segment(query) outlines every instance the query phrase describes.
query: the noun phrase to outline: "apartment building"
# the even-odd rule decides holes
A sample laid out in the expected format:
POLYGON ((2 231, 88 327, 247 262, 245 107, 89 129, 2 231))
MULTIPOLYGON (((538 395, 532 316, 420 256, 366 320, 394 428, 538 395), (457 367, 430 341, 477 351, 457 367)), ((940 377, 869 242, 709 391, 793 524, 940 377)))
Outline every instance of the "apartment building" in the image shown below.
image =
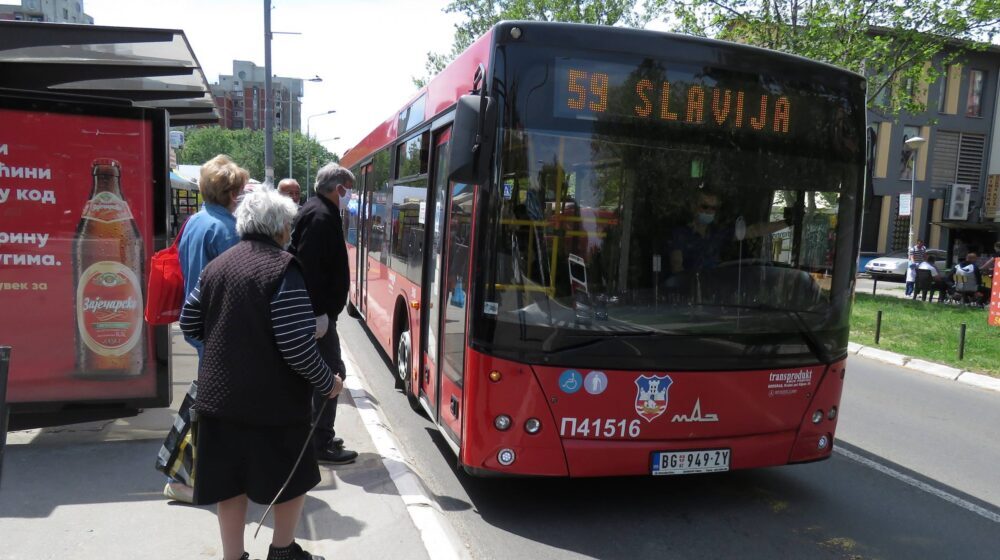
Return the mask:
POLYGON ((876 138, 873 188, 868 191, 861 245, 862 252, 882 254, 907 248, 910 219, 914 221, 916 235, 931 247, 952 250, 958 242, 969 250, 990 253, 1000 228, 998 205, 1000 194, 1000 126, 997 122, 1000 69, 1000 47, 991 47, 985 50, 969 52, 944 68, 944 76, 935 83, 913 85, 912 94, 926 105, 926 111, 918 114, 904 113, 891 117, 869 108, 869 126, 876 138), (907 149, 905 141, 916 135, 928 141, 916 151, 907 149))
POLYGON ((92 24, 94 23, 93 18, 85 13, 82 0, 23 0, 19 3, 13 4, 0 4, 0 20, 92 24))
MULTIPOLYGON (((218 83, 210 86, 217 106, 221 114, 220 126, 230 129, 263 129, 265 125, 265 81, 266 75, 264 69, 249 61, 233 60, 233 75, 220 75, 218 83)), ((273 76, 272 81, 274 108, 274 130, 301 130, 301 101, 304 79, 273 76)))

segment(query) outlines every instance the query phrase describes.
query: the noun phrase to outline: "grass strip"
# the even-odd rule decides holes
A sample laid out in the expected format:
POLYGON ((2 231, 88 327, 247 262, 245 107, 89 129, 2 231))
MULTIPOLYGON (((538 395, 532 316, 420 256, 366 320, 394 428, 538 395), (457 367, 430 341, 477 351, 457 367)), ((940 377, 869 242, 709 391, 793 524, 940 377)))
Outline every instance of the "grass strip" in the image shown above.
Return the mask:
POLYGON ((987 309, 910 300, 893 297, 856 293, 852 310, 850 340, 856 343, 954 367, 1000 377, 1000 327, 987 325, 987 309), (962 322, 967 326, 963 360, 958 360, 960 329, 962 322), (880 342, 875 344, 876 317, 878 310, 882 311, 880 342))

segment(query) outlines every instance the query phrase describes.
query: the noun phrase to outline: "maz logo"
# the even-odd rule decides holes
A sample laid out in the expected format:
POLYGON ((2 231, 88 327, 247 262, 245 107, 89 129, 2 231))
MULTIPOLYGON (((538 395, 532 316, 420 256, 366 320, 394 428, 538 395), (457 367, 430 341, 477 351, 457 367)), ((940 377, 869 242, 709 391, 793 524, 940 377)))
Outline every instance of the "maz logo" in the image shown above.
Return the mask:
POLYGON ((718 422, 718 415, 714 413, 710 413, 702 415, 699 397, 696 402, 690 416, 686 415, 675 415, 670 422, 692 423, 693 422, 718 422))

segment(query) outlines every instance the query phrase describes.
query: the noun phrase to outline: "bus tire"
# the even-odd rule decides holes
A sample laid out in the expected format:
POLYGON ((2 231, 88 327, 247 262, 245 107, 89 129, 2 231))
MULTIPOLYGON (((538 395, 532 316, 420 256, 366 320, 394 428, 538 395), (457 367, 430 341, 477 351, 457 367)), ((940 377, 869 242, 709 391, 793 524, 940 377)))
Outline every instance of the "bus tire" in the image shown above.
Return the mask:
POLYGON ((423 411, 418 399, 413 393, 412 372, 412 345, 409 330, 400 332, 396 354, 396 387, 401 389, 407 399, 409 405, 414 411, 422 413, 423 411))

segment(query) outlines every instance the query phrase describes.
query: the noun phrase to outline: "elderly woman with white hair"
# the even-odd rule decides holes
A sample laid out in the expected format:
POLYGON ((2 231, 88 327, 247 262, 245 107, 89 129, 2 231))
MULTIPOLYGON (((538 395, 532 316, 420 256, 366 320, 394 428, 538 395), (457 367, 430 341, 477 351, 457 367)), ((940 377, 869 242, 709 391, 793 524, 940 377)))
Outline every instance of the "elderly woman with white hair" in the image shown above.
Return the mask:
POLYGON ((333 398, 342 390, 342 382, 320 356, 314 339, 324 326, 316 324, 301 269, 292 255, 282 249, 289 243, 291 224, 297 210, 294 203, 271 188, 247 193, 236 209, 236 228, 241 241, 208 264, 185 303, 179 323, 185 335, 204 342, 204 355, 198 370, 198 398, 193 408, 199 414, 197 472, 194 496, 195 504, 216 504, 225 560, 249 559, 244 547, 244 529, 248 500, 267 505, 276 497, 274 532, 267 560, 316 559, 294 542, 294 533, 305 502, 305 494, 321 480, 312 445, 305 445, 310 431, 310 401, 314 390, 333 398), (295 468, 301 448, 305 454, 295 468), (290 476, 288 485, 282 490, 283 483, 290 476))

